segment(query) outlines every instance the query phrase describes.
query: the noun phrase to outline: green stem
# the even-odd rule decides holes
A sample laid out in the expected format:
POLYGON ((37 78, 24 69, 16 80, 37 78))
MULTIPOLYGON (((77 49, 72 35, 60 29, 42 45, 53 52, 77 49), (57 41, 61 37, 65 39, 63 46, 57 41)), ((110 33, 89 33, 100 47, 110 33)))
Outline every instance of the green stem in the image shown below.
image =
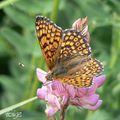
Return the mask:
POLYGON ((120 18, 117 14, 113 14, 113 21, 114 19, 113 23, 112 34, 112 42, 111 51, 111 55, 110 68, 113 68, 115 65, 119 57, 117 56, 119 56, 120 42, 120 26, 117 25, 118 22, 120 22, 120 18))
POLYGON ((21 102, 11 106, 3 109, 1 110, 0 111, 0 115, 4 114, 5 113, 15 109, 24 105, 33 101, 37 99, 37 95, 36 97, 31 98, 27 100, 21 102))
POLYGON ((5 7, 16 2, 17 1, 19 0, 8 0, 0 2, 0 9, 4 8, 5 7))
POLYGON ((113 68, 116 63, 116 62, 118 58, 119 52, 118 54, 119 48, 120 34, 119 30, 120 28, 120 27, 113 26, 113 28, 112 33, 113 31, 112 36, 113 34, 112 38, 112 42, 111 51, 111 55, 110 68, 113 68))
POLYGON ((51 20, 55 22, 57 18, 59 8, 59 4, 60 0, 54 0, 53 6, 53 10, 51 16, 51 20))
POLYGON ((110 68, 113 68, 117 60, 118 55, 114 52, 112 52, 111 55, 110 68))
POLYGON ((57 120, 55 116, 51 116, 53 117, 48 117, 48 120, 57 120))

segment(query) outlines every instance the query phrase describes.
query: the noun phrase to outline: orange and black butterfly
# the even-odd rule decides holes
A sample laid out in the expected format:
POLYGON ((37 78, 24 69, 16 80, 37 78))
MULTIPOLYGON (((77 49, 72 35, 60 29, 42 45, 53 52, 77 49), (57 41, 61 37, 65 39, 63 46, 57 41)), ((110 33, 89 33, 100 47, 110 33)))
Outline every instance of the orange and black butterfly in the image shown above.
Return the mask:
MULTIPOLYGON (((92 82, 94 77, 99 75, 102 71, 103 69, 103 65, 96 59, 91 56, 91 48, 88 41, 88 31, 85 30, 87 25, 88 24, 85 24, 82 26, 80 31, 77 30, 72 28, 70 29, 63 30, 54 23, 47 18, 42 16, 37 16, 36 19, 36 31, 40 46, 49 70, 49 71, 46 77, 48 81, 49 80, 57 80, 63 83, 64 83, 75 86, 76 87, 87 87, 91 86, 92 82)), ((87 19, 86 19, 84 23, 87 23, 87 19)))

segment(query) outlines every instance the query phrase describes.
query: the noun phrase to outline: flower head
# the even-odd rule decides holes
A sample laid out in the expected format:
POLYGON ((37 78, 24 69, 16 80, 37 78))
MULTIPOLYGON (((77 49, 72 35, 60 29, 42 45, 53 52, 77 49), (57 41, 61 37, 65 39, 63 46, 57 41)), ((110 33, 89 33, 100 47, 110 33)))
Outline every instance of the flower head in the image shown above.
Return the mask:
POLYGON ((46 81, 45 77, 47 73, 41 70, 42 69, 37 69, 37 76, 40 81, 44 83, 44 84, 41 89, 40 87, 37 91, 37 94, 38 98, 43 100, 47 102, 47 107, 45 111, 48 117, 49 116, 53 116, 57 111, 61 110, 68 101, 69 99, 69 104, 79 107, 82 107, 91 110, 96 110, 102 104, 102 100, 99 99, 99 95, 98 95, 95 93, 97 88, 98 88, 104 83, 105 79, 105 75, 102 75, 98 77, 95 77, 93 81, 94 81, 94 83, 91 87, 87 88, 77 88, 73 86, 61 83, 61 82, 55 80, 50 82, 51 81, 46 81))

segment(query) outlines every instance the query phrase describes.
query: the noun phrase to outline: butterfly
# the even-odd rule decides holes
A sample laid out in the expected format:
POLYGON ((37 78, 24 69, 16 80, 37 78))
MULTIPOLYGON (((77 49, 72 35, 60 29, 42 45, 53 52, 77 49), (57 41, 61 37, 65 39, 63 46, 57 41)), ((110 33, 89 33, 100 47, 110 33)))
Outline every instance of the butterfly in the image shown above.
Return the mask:
POLYGON ((73 28, 68 29, 64 30, 51 21, 47 18, 42 16, 37 16, 35 26, 36 24, 36 32, 42 52, 48 67, 49 71, 46 77, 46 79, 51 81, 53 80, 57 80, 63 83, 75 86, 76 87, 87 87, 91 86, 93 82, 93 78, 101 74, 103 67, 102 63, 100 62, 96 59, 92 57, 91 53, 91 49, 90 45, 88 41, 89 37, 88 38, 89 33, 87 29, 87 19, 82 20, 81 23, 81 30, 78 31, 77 29, 73 28))

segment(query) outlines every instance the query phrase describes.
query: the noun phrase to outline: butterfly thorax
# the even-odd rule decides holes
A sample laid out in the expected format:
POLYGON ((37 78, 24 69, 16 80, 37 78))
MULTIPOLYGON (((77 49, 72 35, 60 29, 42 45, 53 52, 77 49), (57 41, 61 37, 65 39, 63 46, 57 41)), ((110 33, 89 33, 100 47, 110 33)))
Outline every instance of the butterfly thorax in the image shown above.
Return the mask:
POLYGON ((56 67, 51 71, 49 71, 46 77, 47 80, 50 81, 54 79, 56 79, 63 76, 67 73, 67 70, 62 64, 56 67))

